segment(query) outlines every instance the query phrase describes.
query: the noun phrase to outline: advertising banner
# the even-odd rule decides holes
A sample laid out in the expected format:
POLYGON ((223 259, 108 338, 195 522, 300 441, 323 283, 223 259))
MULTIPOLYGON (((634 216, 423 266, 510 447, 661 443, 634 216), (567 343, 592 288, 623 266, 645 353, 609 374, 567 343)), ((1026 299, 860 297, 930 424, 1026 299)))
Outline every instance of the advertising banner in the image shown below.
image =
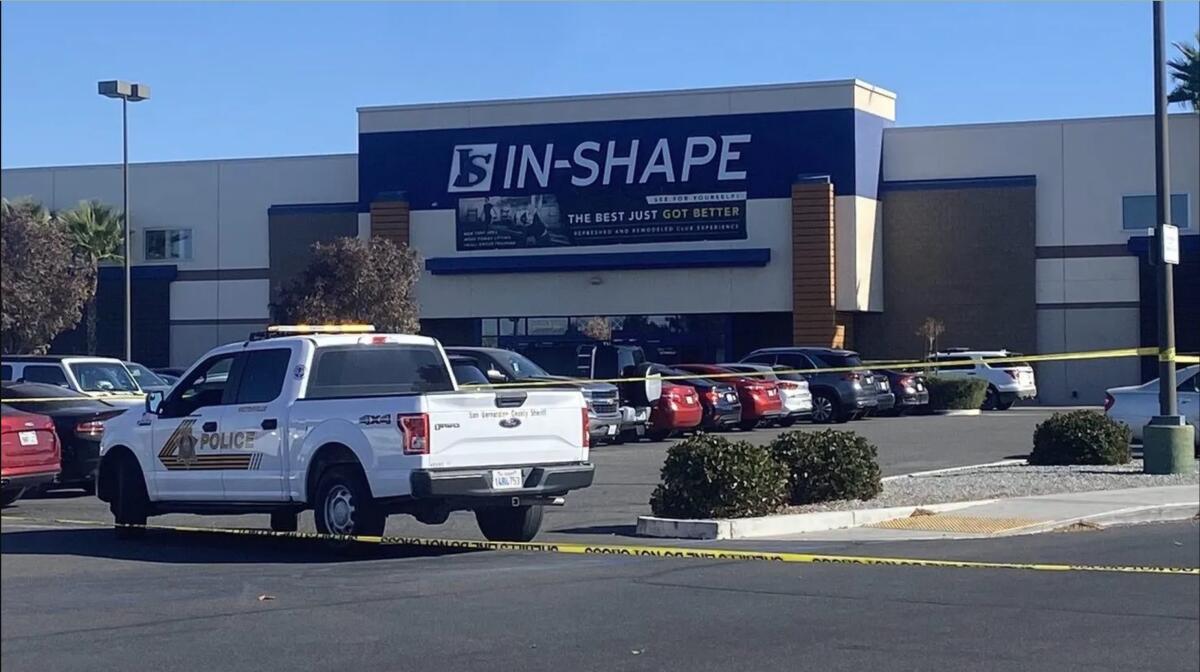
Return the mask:
POLYGON ((583 199, 545 194, 522 196, 489 196, 458 199, 456 214, 457 249, 462 251, 711 240, 746 239, 746 192, 707 193, 595 198, 583 199))

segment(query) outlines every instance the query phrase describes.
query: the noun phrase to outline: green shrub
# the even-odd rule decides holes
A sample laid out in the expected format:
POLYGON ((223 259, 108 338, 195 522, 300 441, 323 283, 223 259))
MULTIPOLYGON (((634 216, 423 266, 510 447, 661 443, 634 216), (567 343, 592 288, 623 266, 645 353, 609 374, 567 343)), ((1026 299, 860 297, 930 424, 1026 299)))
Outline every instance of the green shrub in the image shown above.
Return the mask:
POLYGON ((787 476, 785 468, 775 461, 767 449, 745 441, 731 442, 720 436, 702 434, 677 443, 669 449, 661 473, 661 481, 652 494, 650 504, 654 515, 673 518, 723 518, 758 516, 777 512, 787 497, 787 476))
POLYGON ((877 464, 877 448, 864 438, 850 431, 825 430, 820 432, 793 431, 780 434, 768 447, 775 460, 787 468, 789 475, 789 502, 795 505, 845 499, 869 500, 879 495, 882 489, 880 468, 877 464))
POLYGON ((1066 413, 1056 413, 1036 427, 1033 438, 1034 446, 1028 460, 1031 465, 1112 465, 1129 463, 1132 459, 1130 444, 1132 433, 1129 427, 1095 411, 1080 410, 1066 413))
POLYGON ((986 381, 979 379, 965 379, 938 377, 928 377, 926 382, 930 400, 930 405, 933 410, 954 410, 979 409, 983 404, 987 389, 986 381))

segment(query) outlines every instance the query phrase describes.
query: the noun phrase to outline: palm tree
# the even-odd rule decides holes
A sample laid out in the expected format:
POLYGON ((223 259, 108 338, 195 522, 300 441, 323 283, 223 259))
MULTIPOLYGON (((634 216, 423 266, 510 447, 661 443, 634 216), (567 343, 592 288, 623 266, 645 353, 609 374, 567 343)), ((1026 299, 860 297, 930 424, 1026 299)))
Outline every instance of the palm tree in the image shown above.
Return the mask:
MULTIPOLYGON (((1200 112, 1200 49, 1195 45, 1183 42, 1177 42, 1173 44, 1180 53, 1179 57, 1167 62, 1176 85, 1168 97, 1168 102, 1190 104, 1194 111, 1200 112)), ((1200 31, 1197 31, 1197 42, 1200 43, 1200 31)))
MULTIPOLYGON (((91 201, 81 201, 76 208, 58 213, 58 217, 72 237, 79 253, 94 264, 104 261, 119 261, 123 259, 120 253, 123 241, 123 214, 113 207, 92 199, 91 201)), ((96 354, 97 345, 96 330, 97 312, 94 283, 92 290, 92 298, 87 302, 85 314, 87 349, 89 354, 96 354)))

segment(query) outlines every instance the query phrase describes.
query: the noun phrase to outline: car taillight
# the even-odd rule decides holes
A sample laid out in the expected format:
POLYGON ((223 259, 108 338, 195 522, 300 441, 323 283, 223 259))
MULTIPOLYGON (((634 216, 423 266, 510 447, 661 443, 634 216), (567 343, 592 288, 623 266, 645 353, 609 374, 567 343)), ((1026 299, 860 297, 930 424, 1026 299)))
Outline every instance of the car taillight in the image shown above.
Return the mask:
POLYGON ((778 385, 781 390, 794 390, 799 389, 799 384, 795 382, 791 381, 779 381, 778 385))
POLYGON ((585 407, 581 409, 582 431, 582 439, 581 443, 582 447, 587 448, 590 446, 590 432, 589 425, 590 425, 588 409, 585 407))
POLYGON ((98 439, 103 435, 104 429, 103 421, 95 420, 78 422, 74 428, 75 434, 81 438, 92 439, 98 439))
POLYGON ((430 445, 429 426, 429 418, 427 414, 422 413, 418 414, 397 414, 397 426, 403 434, 403 453, 410 455, 424 455, 429 454, 430 445))
POLYGON ((862 374, 858 372, 847 372, 842 374, 842 378, 849 381, 858 381, 863 378, 862 374))
POLYGON ((710 401, 714 404, 718 403, 721 397, 721 393, 714 387, 709 389, 706 395, 710 401))
POLYGON ((905 376, 898 379, 898 384, 902 387, 909 387, 913 386, 914 382, 913 378, 910 376, 905 376))
POLYGON ((1106 393, 1104 403, 1104 411, 1107 412, 1112 408, 1115 403, 1115 398, 1110 394, 1106 393))

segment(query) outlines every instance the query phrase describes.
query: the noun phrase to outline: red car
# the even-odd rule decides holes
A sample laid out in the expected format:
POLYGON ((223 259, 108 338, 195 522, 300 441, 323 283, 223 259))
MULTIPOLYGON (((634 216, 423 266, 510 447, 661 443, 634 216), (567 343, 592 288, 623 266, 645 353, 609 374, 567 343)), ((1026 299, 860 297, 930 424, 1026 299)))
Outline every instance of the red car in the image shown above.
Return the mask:
POLYGON ((8 506, 19 498, 27 488, 42 485, 53 481, 61 469, 61 451, 52 418, 42 415, 22 412, 5 405, 0 408, 0 506, 8 506))
POLYGON ((652 405, 647 436, 654 441, 662 441, 673 433, 693 429, 700 425, 703 415, 703 408, 698 394, 693 387, 668 381, 662 381, 662 396, 652 405))
POLYGON ((729 373, 737 373, 715 365, 701 364, 682 364, 675 367, 679 369, 708 376, 726 375, 713 380, 730 384, 736 388, 741 406, 741 420, 738 424, 739 428, 749 431, 763 422, 779 419, 784 413, 779 387, 776 381, 746 376, 728 377, 729 373))

